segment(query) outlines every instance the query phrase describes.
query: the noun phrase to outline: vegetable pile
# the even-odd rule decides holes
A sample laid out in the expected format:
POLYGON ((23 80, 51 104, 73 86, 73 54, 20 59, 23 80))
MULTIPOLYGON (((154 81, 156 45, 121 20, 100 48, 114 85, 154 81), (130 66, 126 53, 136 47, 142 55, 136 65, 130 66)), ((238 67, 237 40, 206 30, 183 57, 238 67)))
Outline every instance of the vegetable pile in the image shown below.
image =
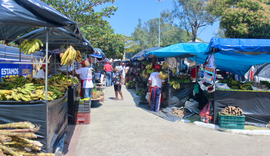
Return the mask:
POLYGON ((253 90, 252 87, 252 86, 249 82, 241 83, 240 81, 236 81, 231 78, 231 79, 218 81, 221 83, 227 83, 228 86, 232 89, 247 90, 253 90))
POLYGON ((23 156, 54 156, 54 154, 50 153, 39 153, 43 144, 38 141, 34 140, 31 140, 37 138, 37 135, 34 134, 40 129, 40 126, 35 125, 30 122, 15 122, 17 123, 12 123, 4 124, 0 125, 0 156, 4 155, 23 156))
POLYGON ((241 108, 233 106, 230 106, 226 107, 223 109, 222 110, 220 113, 224 115, 232 115, 239 116, 243 115, 243 110, 241 108))

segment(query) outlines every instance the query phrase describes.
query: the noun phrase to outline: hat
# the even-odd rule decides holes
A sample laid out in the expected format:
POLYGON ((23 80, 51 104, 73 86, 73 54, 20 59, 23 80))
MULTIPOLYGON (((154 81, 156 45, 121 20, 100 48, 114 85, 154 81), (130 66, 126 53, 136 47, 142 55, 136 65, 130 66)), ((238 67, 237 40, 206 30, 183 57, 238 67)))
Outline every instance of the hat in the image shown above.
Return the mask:
POLYGON ((155 67, 156 70, 160 70, 161 69, 161 65, 157 64, 155 67))
POLYGON ((106 64, 109 64, 109 61, 106 61, 106 64))
POLYGON ((84 65, 85 64, 85 60, 84 60, 79 64, 83 64, 84 65))
MULTIPOLYGON (((46 64, 42 64, 42 67, 46 66, 46 64)), ((47 65, 50 66, 50 64, 47 65)))

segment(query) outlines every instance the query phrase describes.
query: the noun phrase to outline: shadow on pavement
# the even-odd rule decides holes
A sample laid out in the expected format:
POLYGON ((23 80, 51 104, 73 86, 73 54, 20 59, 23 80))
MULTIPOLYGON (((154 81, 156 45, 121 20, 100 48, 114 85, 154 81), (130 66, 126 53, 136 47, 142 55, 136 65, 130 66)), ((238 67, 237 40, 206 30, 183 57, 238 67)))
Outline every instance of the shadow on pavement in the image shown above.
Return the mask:
POLYGON ((140 102, 140 97, 136 96, 136 90, 134 89, 127 89, 127 90, 131 95, 133 98, 134 103, 135 101, 136 106, 146 111, 162 118, 169 121, 175 122, 181 120, 181 118, 172 114, 172 110, 175 108, 168 108, 170 107, 165 108, 161 108, 161 111, 160 112, 156 112, 149 110, 148 105, 148 103, 142 102, 144 103, 140 102))

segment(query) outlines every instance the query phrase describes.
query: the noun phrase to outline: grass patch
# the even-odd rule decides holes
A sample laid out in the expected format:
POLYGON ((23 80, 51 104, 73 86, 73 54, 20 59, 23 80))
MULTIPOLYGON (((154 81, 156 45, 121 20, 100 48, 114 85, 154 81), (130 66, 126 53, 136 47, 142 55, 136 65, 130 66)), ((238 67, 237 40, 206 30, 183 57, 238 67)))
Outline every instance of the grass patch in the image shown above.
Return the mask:
POLYGON ((263 127, 258 127, 250 125, 245 125, 244 130, 269 130, 267 128, 263 127))
POLYGON ((192 115, 191 117, 185 118, 184 119, 190 120, 191 124, 192 123, 196 121, 200 121, 200 116, 197 114, 192 115))

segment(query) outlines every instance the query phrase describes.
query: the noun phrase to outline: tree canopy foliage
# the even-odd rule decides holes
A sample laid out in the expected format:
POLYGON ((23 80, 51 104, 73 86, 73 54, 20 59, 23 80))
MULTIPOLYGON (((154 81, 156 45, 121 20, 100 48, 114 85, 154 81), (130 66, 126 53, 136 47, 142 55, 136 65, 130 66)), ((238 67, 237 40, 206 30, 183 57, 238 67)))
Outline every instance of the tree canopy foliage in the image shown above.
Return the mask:
MULTIPOLYGON (((131 52, 138 52, 144 49, 146 49, 152 47, 157 47, 158 45, 159 31, 159 19, 158 18, 154 19, 151 19, 146 22, 143 25, 141 19, 139 19, 138 24, 135 29, 131 36, 132 36, 135 42, 130 48, 132 48, 131 52)), ((184 30, 173 24, 173 18, 170 12, 165 10, 161 13, 160 26, 160 46, 163 47, 171 45, 182 42, 186 42, 190 40, 190 37, 188 37, 184 30)))
POLYGON ((121 58, 124 52, 125 43, 130 37, 123 35, 119 34, 115 34, 108 21, 102 19, 105 17, 110 18, 116 12, 118 8, 112 4, 112 6, 103 8, 101 11, 97 12, 95 11, 95 7, 102 4, 107 3, 114 3, 116 0, 57 0, 59 1, 51 0, 42 0, 52 7, 56 9, 65 15, 78 23, 82 31, 85 36, 91 43, 94 47, 99 48, 105 53, 106 57, 111 58, 121 58))
POLYGON ((214 23, 217 18, 208 11, 206 11, 207 8, 205 4, 209 0, 174 0, 174 6, 173 13, 174 17, 178 19, 180 22, 179 21, 179 26, 185 29, 187 33, 187 35, 192 37, 192 41, 195 42, 196 38, 197 38, 199 29, 208 25, 210 25, 214 23))
POLYGON ((226 37, 231 38, 270 38, 270 34, 268 32, 270 28, 270 22, 269 24, 270 14, 269 9, 270 9, 268 0, 210 0, 207 4, 207 11, 211 12, 214 16, 220 17, 220 26, 224 31, 226 37))

